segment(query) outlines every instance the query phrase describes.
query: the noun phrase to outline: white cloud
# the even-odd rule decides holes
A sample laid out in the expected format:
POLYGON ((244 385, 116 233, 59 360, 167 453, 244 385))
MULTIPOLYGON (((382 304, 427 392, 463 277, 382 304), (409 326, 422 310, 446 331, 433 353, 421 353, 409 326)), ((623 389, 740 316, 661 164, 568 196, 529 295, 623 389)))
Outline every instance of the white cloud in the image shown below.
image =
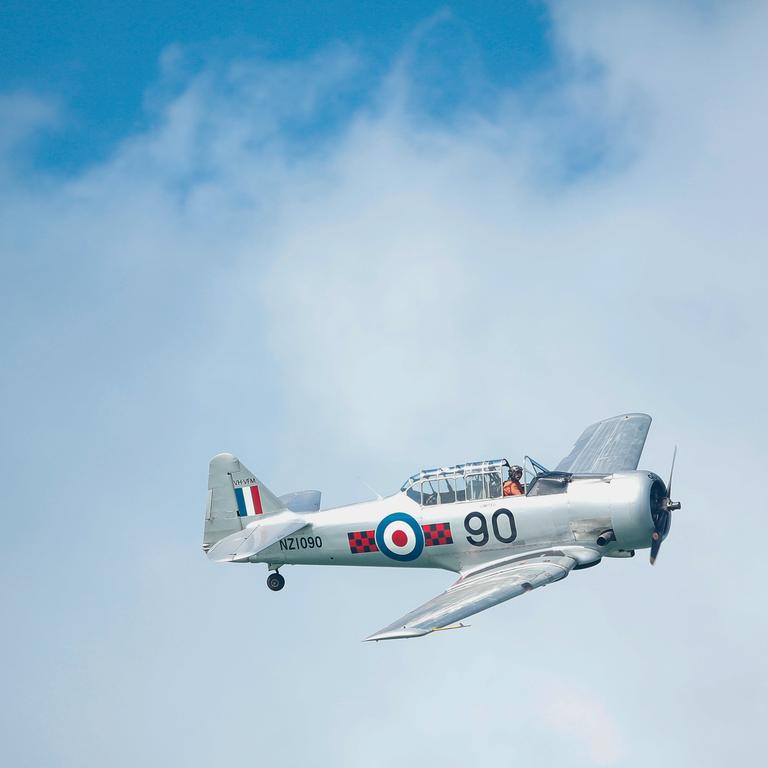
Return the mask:
POLYGON ((591 691, 581 686, 570 687, 550 680, 546 685, 541 685, 537 696, 536 707, 538 715, 549 728, 557 734, 577 743, 586 748, 593 764, 598 766, 615 764, 623 757, 624 747, 624 740, 616 722, 603 702, 591 691))
POLYGON ((628 407, 662 384, 681 397, 691 382, 660 377, 662 370, 698 369, 710 340, 690 332, 686 325, 708 322, 724 357, 738 356, 721 331, 737 322, 747 334, 755 319, 757 288, 765 274, 759 255, 766 154, 761 151, 766 115, 750 74, 765 66, 765 53, 754 43, 765 12, 759 7, 744 7, 738 16, 688 23, 695 13, 669 15, 663 8, 619 5, 595 7, 589 15, 559 12, 563 67, 559 81, 532 100, 499 93, 498 112, 482 115, 465 114, 450 129, 400 109, 404 97, 358 116, 330 153, 293 176, 285 189, 272 237, 243 244, 240 276, 260 281, 273 321, 269 333, 298 424, 292 443, 307 422, 319 427, 318 446, 330 432, 342 432, 361 450, 385 456, 398 444, 417 445, 422 455, 447 438, 452 452, 485 439, 491 422, 510 435, 516 425, 531 433, 542 402, 576 405, 594 414, 628 407), (594 167, 581 173, 571 167, 591 142, 594 167), (563 386, 562 370, 577 387, 563 386), (722 279, 730 262, 734 279, 722 279))
MULTIPOLYGON (((379 706, 378 690, 392 703, 381 719, 344 710, 350 728, 402 728, 401 689, 392 688, 382 659, 416 658, 403 690, 426 669, 442 677, 443 712, 458 733, 468 710, 488 739, 442 745, 446 758, 494 760, 507 724, 486 723, 515 693, 523 657, 529 681, 567 669, 574 682, 531 712, 518 699, 514 716, 519 760, 532 756, 525 734, 542 718, 568 737, 550 753, 562 763, 580 738, 595 763, 641 764, 646 734, 657 725, 657 687, 673 702, 668 731, 657 736, 678 764, 716 765, 754 749, 743 724, 756 721, 752 680, 766 675, 756 650, 766 630, 750 585, 760 583, 759 563, 719 545, 724 530, 758 541, 762 523, 760 484, 729 481, 764 464, 765 286, 766 108, 759 74, 766 69, 765 6, 739 2, 713 13, 664 3, 556 4, 554 28, 560 67, 515 92, 497 92, 493 107, 481 113, 466 105, 439 122, 413 108, 407 65, 364 99, 365 63, 342 48, 296 63, 224 62, 188 75, 178 49, 165 58, 166 79, 148 97, 152 127, 126 139, 106 161, 67 178, 19 173, 15 155, 0 200, 2 328, 7 363, 0 393, 11 404, 0 440, 16 481, 7 487, 8 508, 27 509, 32 468, 47 467, 52 506, 64 505, 84 531, 60 561, 41 563, 33 605, 52 607, 48 585, 69 578, 74 595, 83 563, 113 541, 102 571, 130 581, 136 548, 157 546, 183 577, 195 569, 166 543, 197 540, 190 531, 208 454, 233 448, 278 491, 319 486, 332 502, 356 493, 356 473, 386 491, 420 466, 530 450, 545 463, 558 459, 587 420, 629 409, 649 410, 657 418, 645 458, 650 468, 665 468, 673 440, 682 441, 678 489, 685 503, 654 575, 634 563, 606 563, 529 602, 479 619, 458 655, 447 642, 362 656, 333 634, 348 615, 328 621, 319 600, 326 585, 366 610, 415 598, 409 590, 388 604, 376 576, 319 575, 311 615, 323 661, 317 674, 341 701, 354 681, 335 673, 353 656, 375 682, 357 692, 362 710, 379 706), (96 479, 128 493, 118 517, 82 507, 96 479), (478 686, 466 659, 489 676, 478 686), (507 676, 487 672, 503 656, 507 676), (606 668, 618 673, 598 680, 592 670, 606 668), (727 657, 729 673, 709 674, 727 657), (578 594, 578 607, 559 596, 578 594)), ((138 650, 165 670, 168 650, 155 657, 142 629, 160 623, 181 655, 170 666, 182 681, 209 650, 232 643, 232 625, 270 647, 265 683, 289 709, 308 674, 290 653, 307 632, 300 602, 244 612, 245 576, 229 573, 196 581, 232 590, 220 600, 229 625, 200 628, 183 617, 207 615, 203 599, 163 625, 163 606, 129 605, 138 650)), ((332 722, 306 719, 307 740, 293 746, 304 759, 333 756, 332 722)), ((43 101, 25 97, 8 134, 16 141, 50 112, 43 101)), ((227 728, 230 708, 250 713, 255 692, 247 685, 209 713, 216 727, 227 728)), ((129 658, 121 681, 146 709, 141 733, 166 719, 130 685, 141 665, 129 658)), ((109 679, 111 656, 79 660, 97 680, 109 679)), ((92 712, 92 729, 108 752, 112 725, 92 712)), ((406 710, 410 721, 430 708, 428 685, 406 710)), ((425 763, 419 735, 407 737, 413 748, 403 765, 425 763)), ((24 517, 15 540, 37 541, 38 533, 24 517)), ((70 712, 61 693, 47 701, 51 716, 70 712)), ((277 715, 261 711, 263 730, 288 727, 277 715)), ((190 695, 179 707, 207 713, 209 703, 190 695)), ((237 679, 226 653, 210 663, 237 679)), ((264 760, 279 758, 280 744, 263 744, 264 760)), ((107 575, 95 604, 112 602, 107 575)), ((224 757, 243 757, 237 744, 224 757)))

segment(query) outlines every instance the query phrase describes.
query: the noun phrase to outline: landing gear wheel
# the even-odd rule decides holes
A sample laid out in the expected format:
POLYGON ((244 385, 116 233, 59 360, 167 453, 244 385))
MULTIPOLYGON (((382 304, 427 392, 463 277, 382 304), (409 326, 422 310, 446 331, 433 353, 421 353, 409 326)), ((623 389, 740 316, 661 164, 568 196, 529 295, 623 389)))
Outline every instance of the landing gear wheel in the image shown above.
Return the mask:
POLYGON ((284 587, 285 583, 285 579, 282 575, 277 572, 270 574, 267 579, 267 585, 270 590, 275 591, 280 591, 284 587))

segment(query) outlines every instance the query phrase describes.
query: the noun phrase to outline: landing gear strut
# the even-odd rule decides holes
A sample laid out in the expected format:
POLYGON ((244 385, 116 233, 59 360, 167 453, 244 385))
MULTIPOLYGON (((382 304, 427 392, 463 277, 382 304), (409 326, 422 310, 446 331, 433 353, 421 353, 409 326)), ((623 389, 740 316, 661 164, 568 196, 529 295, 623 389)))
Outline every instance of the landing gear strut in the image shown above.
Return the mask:
POLYGON ((275 591, 280 591, 284 587, 285 583, 285 578, 278 572, 273 572, 275 573, 270 573, 267 579, 267 585, 270 590, 275 591))

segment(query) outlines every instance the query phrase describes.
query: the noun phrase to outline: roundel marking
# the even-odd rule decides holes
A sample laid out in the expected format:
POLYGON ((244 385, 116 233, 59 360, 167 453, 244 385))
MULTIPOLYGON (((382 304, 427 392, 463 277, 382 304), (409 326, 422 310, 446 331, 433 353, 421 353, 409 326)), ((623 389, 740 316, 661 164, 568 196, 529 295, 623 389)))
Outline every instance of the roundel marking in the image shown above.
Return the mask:
POLYGON ((389 558, 399 561, 410 561, 419 557, 424 547, 424 537, 422 529, 414 518, 406 513, 393 513, 381 520, 377 526, 375 533, 375 540, 379 550, 389 558))

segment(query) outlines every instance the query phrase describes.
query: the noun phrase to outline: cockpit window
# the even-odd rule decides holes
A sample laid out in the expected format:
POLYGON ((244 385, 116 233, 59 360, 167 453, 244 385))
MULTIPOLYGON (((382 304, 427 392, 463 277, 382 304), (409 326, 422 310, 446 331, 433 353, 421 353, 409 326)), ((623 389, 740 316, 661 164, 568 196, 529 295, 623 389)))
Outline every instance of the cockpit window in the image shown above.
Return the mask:
POLYGON ((455 501, 455 491, 453 485, 453 478, 438 479, 438 489, 440 501, 441 504, 452 503, 455 501))
POLYGON ((466 483, 466 500, 480 500, 490 498, 498 498, 502 496, 502 485, 501 476, 497 471, 488 473, 467 475, 465 479, 466 483))
POLYGON ((416 503, 421 504, 421 485, 417 483, 407 489, 407 496, 416 502, 416 503))
POLYGON ((403 485, 401 489, 410 499, 423 506, 501 498, 503 494, 503 484, 505 469, 509 466, 507 460, 496 460, 457 465, 452 467, 429 469, 412 476, 403 485))
POLYGON ((466 500, 466 489, 465 478, 462 476, 457 476, 453 481, 455 489, 456 495, 456 499, 458 502, 462 502, 466 500))
POLYGON ((466 486, 466 500, 468 501, 479 500, 485 498, 484 476, 479 474, 465 476, 466 486))
POLYGON ((438 494, 437 490, 434 486, 433 481, 427 481, 422 482, 422 505, 426 506, 430 505, 434 505, 438 503, 438 494))
POLYGON ((502 483, 500 474, 496 472, 490 472, 486 477, 488 484, 488 498, 497 498, 502 496, 502 483))
POLYGON ((550 472, 550 473, 538 475, 532 480, 528 487, 527 496, 536 496, 560 494, 566 492, 571 479, 571 475, 567 473, 562 473, 550 472))

